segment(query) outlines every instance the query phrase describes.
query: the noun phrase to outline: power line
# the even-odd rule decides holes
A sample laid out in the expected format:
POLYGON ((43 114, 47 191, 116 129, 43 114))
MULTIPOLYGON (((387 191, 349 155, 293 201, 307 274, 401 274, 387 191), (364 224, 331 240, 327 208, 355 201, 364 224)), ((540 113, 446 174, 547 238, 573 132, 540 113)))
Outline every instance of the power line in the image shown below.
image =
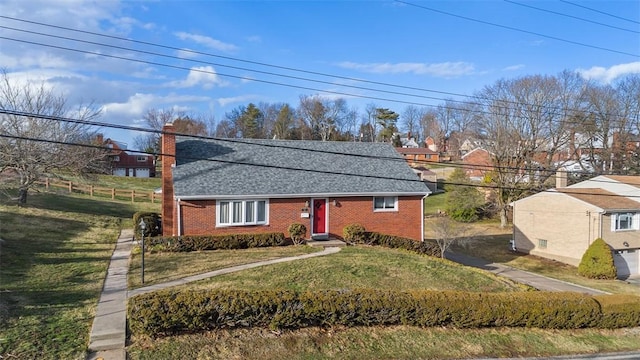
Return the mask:
MULTIPOLYGON (((204 69, 192 68, 153 61, 137 59, 116 55, 112 55, 99 52, 77 49, 55 45, 26 40, 17 39, 0 36, 0 39, 4 39, 16 42, 24 43, 74 52, 134 62, 163 67, 240 79, 246 79, 246 77, 212 71, 204 69)), ((393 99, 321 89, 253 78, 251 80, 257 82, 286 87, 344 96, 361 98, 373 100, 386 101, 405 104, 436 108, 443 107, 440 105, 436 105, 393 99)), ((563 111, 563 113, 557 113, 551 112, 547 115, 567 116, 564 112, 569 112, 574 111, 578 112, 582 111, 588 114, 594 111, 575 109, 568 109, 543 105, 523 103, 510 100, 498 100, 500 109, 517 110, 508 105, 520 105, 531 106, 546 109, 563 111)), ((360 87, 352 85, 345 84, 340 86, 399 95, 456 102, 468 105, 477 105, 482 106, 483 104, 450 99, 444 99, 432 97, 360 87)), ((491 112, 474 108, 469 109, 463 108, 448 107, 444 106, 445 109, 457 110, 488 115, 496 115, 491 112)), ((103 44, 104 46, 117 48, 167 57, 174 57, 166 54, 157 54, 135 49, 131 49, 103 44)), ((311 79, 297 78, 306 81, 327 83, 336 85, 332 83, 311 79)), ((580 125, 579 121, 572 121, 564 119, 563 122, 569 124, 574 123, 580 125)), ((525 118, 523 115, 511 114, 509 115, 514 118, 525 118)), ((620 114, 599 114, 600 115, 622 117, 620 114)), ((79 42, 88 42, 82 40, 72 39, 67 39, 79 42)), ((291 76, 276 74, 270 74, 280 76, 289 77, 291 76)), ((47 36, 59 37, 57 36, 41 34, 47 36)), ((17 30, 19 31, 30 32, 26 30, 17 30)), ((0 28, 8 28, 1 25, 0 28)), ((210 64, 205 62, 199 62, 201 63, 210 64)))
MULTIPOLYGON (((284 145, 282 142, 278 144, 260 143, 239 139, 219 138, 201 135, 170 133, 175 135, 203 140, 213 140, 223 142, 238 143, 268 148, 283 148, 316 153, 322 153, 334 155, 345 155, 363 158, 376 159, 395 161, 407 161, 402 157, 394 157, 376 156, 364 154, 347 154, 340 152, 325 150, 315 150, 292 146, 284 145)), ((0 109, 0 114, 25 117, 30 117, 53 121, 73 123, 81 125, 112 128, 134 131, 146 132, 161 135, 166 133, 160 130, 105 123, 96 121, 67 118, 58 116, 36 114, 12 110, 0 109)), ((551 173, 555 173, 557 169, 545 169, 538 167, 519 167, 488 165, 483 165, 463 163, 445 163, 451 167, 465 169, 474 169, 487 172, 498 171, 503 174, 507 174, 511 173, 512 176, 523 176, 523 174, 538 173, 536 174, 551 173)), ((426 165, 443 164, 439 162, 426 160, 419 160, 414 163, 426 165)), ((580 172, 574 171, 573 174, 590 174, 586 171, 580 172)), ((154 153, 137 150, 135 152, 154 154, 154 153)))
POLYGON ((510 0, 503 0, 505 2, 524 7, 536 10, 553 14, 578 20, 610 28, 619 30, 633 33, 640 34, 640 31, 623 28, 603 23, 583 18, 554 11, 537 7, 530 5, 510 0))
POLYGON ((416 4, 401 0, 395 0, 396 2, 422 9, 458 18, 495 27, 542 37, 575 45, 615 53, 625 55, 637 58, 640 57, 640 54, 635 54, 588 44, 580 42, 543 34, 531 31, 491 22, 477 19, 440 10, 421 5, 416 4))
POLYGON ((568 4, 585 9, 598 13, 605 15, 622 20, 629 22, 635 23, 636 24, 640 24, 640 21, 638 21, 622 17, 602 11, 592 8, 566 0, 559 0, 562 2, 568 4))
MULTIPOLYGON (((184 160, 207 161, 219 163, 271 168, 285 170, 300 171, 307 172, 370 178, 399 181, 414 182, 424 183, 424 181, 417 179, 408 179, 391 177, 376 175, 365 175, 323 170, 299 168, 278 165, 258 164, 247 162, 195 157, 179 156, 175 154, 159 153, 154 153, 142 151, 137 151, 140 153, 157 156, 158 155, 184 160)), ((0 138, 7 138, 16 140, 33 141, 66 146, 74 146, 97 149, 107 151, 111 151, 114 149, 100 145, 96 145, 53 140, 12 135, 0 134, 0 138)), ((478 188, 495 189, 518 191, 527 190, 535 192, 536 188, 518 187, 511 187, 487 184, 443 182, 440 182, 445 185, 474 187, 478 188)), ((581 192, 575 191, 571 194, 614 197, 633 198, 640 198, 640 195, 624 195, 612 193, 610 194, 594 194, 587 192, 581 192)), ((545 189, 540 192, 555 192, 554 189, 545 189)), ((353 155, 351 154, 341 154, 344 155, 353 155)))
MULTIPOLYGON (((494 100, 489 98, 475 95, 467 95, 399 85, 353 78, 274 65, 196 51, 159 44, 81 30, 32 21, 14 18, 0 15, 2 18, 71 31, 163 48, 219 58, 271 67, 293 71, 358 82, 418 91, 430 92, 481 100, 494 100)), ((299 80, 332 85, 337 85, 332 82, 281 74, 246 68, 192 59, 186 59, 175 56, 85 40, 4 26, 0 26, 2 28, 44 36, 108 47, 168 58, 247 71, 299 80)), ((98 56, 110 57, 127 61, 140 62, 152 65, 171 67, 176 69, 185 70, 239 79, 243 79, 247 77, 220 73, 206 70, 189 68, 115 56, 108 55, 101 53, 75 49, 11 38, 4 38, 12 41, 30 43, 36 45, 57 48, 68 51, 80 52, 98 56)), ((396 100, 310 88, 256 79, 250 79, 254 81, 326 93, 384 101, 388 101, 435 108, 442 106, 396 100)), ((368 88, 349 84, 342 84, 338 86, 383 93, 459 103, 466 105, 484 105, 480 103, 442 98, 385 90, 368 88)), ((510 100, 500 100, 503 104, 537 106, 541 108, 564 112, 571 111, 592 113, 583 109, 574 109, 555 106, 531 104, 510 100)), ((460 109, 471 112, 493 115, 488 112, 476 109, 460 109)), ((611 114, 607 113, 606 116, 624 117, 619 114, 611 114)), ((565 113, 552 113, 549 114, 563 116, 565 113)))

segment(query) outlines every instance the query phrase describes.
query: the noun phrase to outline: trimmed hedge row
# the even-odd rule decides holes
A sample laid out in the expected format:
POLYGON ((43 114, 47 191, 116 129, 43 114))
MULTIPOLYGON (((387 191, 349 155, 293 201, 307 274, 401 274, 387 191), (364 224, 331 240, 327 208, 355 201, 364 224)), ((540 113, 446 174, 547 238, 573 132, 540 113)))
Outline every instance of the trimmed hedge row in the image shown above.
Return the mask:
POLYGON ((525 292, 519 293, 484 293, 422 290, 410 291, 390 291, 369 289, 339 290, 297 292, 288 290, 243 291, 239 290, 170 290, 138 295, 129 300, 128 315, 131 330, 136 333, 155 337, 183 332, 195 332, 222 328, 265 327, 276 329, 287 328, 291 329, 315 326, 337 326, 409 325, 422 327, 451 326, 462 328, 501 327, 532 327, 554 329, 568 329, 594 327, 611 328, 640 326, 640 298, 633 296, 619 296, 613 295, 592 297, 587 295, 574 293, 525 292))
POLYGON ((231 249, 243 249, 259 247, 265 247, 280 246, 285 243, 285 237, 284 233, 260 233, 257 234, 208 235, 160 237, 151 238, 148 243, 148 248, 152 251, 184 252, 208 250, 231 249))
POLYGON ((354 234, 349 238, 351 244, 362 244, 382 246, 392 248, 402 249, 426 255, 438 257, 440 256, 440 249, 436 244, 424 241, 418 241, 411 239, 390 235, 383 234, 378 232, 360 231, 360 229, 354 227, 347 230, 345 227, 345 232, 349 231, 349 235, 354 234))

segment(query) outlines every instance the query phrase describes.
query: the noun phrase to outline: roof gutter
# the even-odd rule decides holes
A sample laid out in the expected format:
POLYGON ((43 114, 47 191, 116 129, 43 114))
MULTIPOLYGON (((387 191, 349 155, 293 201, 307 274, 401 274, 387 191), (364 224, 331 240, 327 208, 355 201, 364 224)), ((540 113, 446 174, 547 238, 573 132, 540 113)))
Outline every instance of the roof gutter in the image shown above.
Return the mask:
POLYGON ((429 191, 427 192, 386 192, 364 193, 320 193, 298 194, 269 194, 247 195, 228 195, 188 195, 184 196, 176 195, 173 197, 178 200, 204 200, 227 199, 258 199, 271 198, 275 199, 280 198, 294 198, 325 197, 346 197, 379 196, 420 196, 425 197, 432 193, 429 191))

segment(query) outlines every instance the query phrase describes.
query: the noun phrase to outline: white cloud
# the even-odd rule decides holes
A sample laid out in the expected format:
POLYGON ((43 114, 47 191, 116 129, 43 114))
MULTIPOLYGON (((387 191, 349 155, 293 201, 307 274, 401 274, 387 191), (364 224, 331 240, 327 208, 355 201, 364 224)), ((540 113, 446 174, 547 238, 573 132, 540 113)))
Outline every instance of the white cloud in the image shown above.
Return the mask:
POLYGON ((597 66, 592 67, 589 69, 577 69, 578 73, 580 73, 583 78, 595 80, 604 83, 610 83, 619 77, 621 77, 630 74, 640 74, 640 62, 634 62, 630 63, 622 64, 612 66, 608 68, 601 67, 597 66))
POLYGON ((195 58, 199 55, 193 51, 194 50, 188 48, 184 48, 184 49, 179 50, 176 52, 176 56, 185 59, 190 59, 195 58))
POLYGON ((229 104, 236 103, 243 103, 249 101, 256 98, 256 96, 252 95, 243 95, 241 96, 223 98, 219 98, 218 97, 217 102, 223 107, 229 104))
POLYGON ((125 102, 114 102, 103 105, 102 109, 105 116, 110 117, 118 116, 119 117, 125 117, 129 119, 133 119, 140 118, 148 110, 154 108, 165 108, 170 107, 182 110, 191 109, 185 104, 210 101, 210 97, 201 96, 170 94, 165 96, 159 96, 154 94, 136 93, 128 98, 125 102))
POLYGON ((184 80, 172 81, 166 85, 170 87, 185 88, 200 86, 204 89, 210 89, 216 86, 226 86, 228 83, 220 79, 212 66, 205 66, 201 67, 192 67, 187 76, 184 80))
POLYGON ((472 63, 460 62, 450 62, 427 64, 429 63, 365 63, 343 62, 338 64, 338 66, 349 69, 370 73, 387 74, 410 73, 418 75, 429 75, 437 77, 444 77, 446 78, 472 74, 475 69, 472 63))
POLYGON ((518 64, 514 65, 508 66, 502 69, 504 71, 514 71, 519 70, 524 68, 526 66, 523 64, 518 64))
POLYGON ((214 39, 210 37, 201 35, 188 33, 184 32, 177 32, 173 34, 181 40, 189 40, 194 42, 216 50, 227 52, 232 52, 237 51, 238 47, 232 44, 225 43, 219 40, 214 39))

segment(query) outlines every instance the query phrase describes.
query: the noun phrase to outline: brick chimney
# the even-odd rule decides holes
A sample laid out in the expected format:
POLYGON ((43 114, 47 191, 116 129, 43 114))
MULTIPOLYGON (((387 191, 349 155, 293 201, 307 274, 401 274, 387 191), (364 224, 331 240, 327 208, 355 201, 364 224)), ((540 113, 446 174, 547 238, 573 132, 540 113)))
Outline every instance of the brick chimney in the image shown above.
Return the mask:
POLYGON ((556 188, 562 188, 567 187, 567 171, 563 168, 561 168, 556 171, 555 179, 556 177, 556 188))
POLYGON ((174 228, 175 205, 174 198, 174 191, 172 171, 175 164, 175 154, 176 150, 175 131, 173 124, 169 123, 163 126, 161 139, 162 179, 162 222, 163 236, 173 236, 177 234, 174 228))

